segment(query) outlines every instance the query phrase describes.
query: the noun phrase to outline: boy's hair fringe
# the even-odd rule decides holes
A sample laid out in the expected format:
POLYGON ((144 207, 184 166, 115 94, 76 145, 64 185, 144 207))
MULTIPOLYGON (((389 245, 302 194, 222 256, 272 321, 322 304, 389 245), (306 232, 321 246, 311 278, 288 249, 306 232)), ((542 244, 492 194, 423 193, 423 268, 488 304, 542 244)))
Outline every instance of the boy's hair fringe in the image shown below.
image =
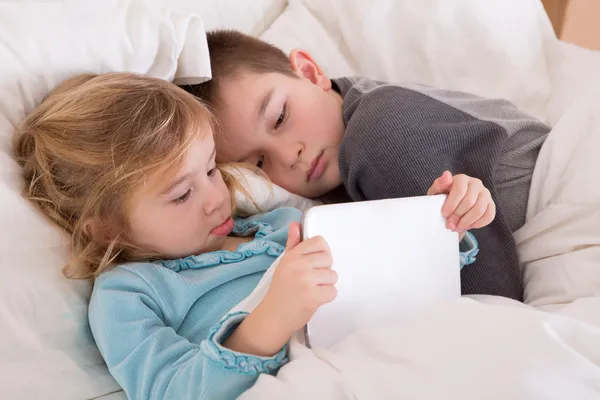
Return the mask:
POLYGON ((286 54, 280 49, 264 41, 234 30, 213 30, 206 34, 211 63, 212 79, 204 83, 192 85, 181 85, 182 88, 211 105, 218 106, 220 85, 223 79, 235 77, 242 72, 248 72, 260 74, 273 73, 278 73, 293 77, 297 77, 286 54))

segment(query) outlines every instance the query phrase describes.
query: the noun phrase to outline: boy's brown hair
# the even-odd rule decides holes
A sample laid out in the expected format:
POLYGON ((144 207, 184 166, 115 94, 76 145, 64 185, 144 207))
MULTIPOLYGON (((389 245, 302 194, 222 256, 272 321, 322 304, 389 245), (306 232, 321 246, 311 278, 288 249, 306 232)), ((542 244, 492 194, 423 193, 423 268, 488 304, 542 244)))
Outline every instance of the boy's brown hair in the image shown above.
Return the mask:
POLYGON ((279 73, 289 76, 296 77, 287 55, 280 49, 266 42, 234 30, 215 30, 207 33, 207 40, 211 63, 212 79, 204 83, 193 85, 181 85, 182 88, 213 106, 218 105, 219 97, 219 85, 222 79, 236 77, 239 73, 248 72, 261 74, 270 73, 279 73))

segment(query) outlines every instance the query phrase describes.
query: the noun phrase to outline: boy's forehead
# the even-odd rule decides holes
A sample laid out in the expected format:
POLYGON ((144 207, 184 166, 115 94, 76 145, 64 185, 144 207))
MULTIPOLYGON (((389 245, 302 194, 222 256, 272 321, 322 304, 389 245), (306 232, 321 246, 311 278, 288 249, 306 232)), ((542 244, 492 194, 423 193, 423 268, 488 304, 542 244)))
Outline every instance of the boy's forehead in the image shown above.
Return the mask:
POLYGON ((246 119, 260 120, 272 96, 276 89, 281 87, 275 77, 267 76, 264 74, 255 74, 247 73, 244 75, 230 78, 220 83, 218 104, 215 110, 220 121, 221 125, 227 125, 234 121, 232 119, 243 117, 244 121, 238 121, 236 122, 250 123, 246 119))
POLYGON ((248 71, 241 71, 229 77, 221 80, 220 85, 222 88, 228 92, 250 91, 256 94, 257 90, 261 89, 265 90, 270 89, 280 84, 290 77, 281 73, 273 72, 263 73, 248 71))

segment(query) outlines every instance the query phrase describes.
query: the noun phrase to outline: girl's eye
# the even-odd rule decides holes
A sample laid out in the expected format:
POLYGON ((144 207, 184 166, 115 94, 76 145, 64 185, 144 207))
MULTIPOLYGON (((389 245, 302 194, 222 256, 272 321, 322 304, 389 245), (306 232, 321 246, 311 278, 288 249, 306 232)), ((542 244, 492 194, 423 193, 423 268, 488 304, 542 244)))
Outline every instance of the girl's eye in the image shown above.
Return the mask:
POLYGON ((217 168, 215 167, 208 171, 207 175, 210 177, 213 177, 217 172, 217 168))
POLYGON ((278 129, 285 120, 286 113, 287 109, 287 104, 284 104, 281 111, 279 116, 275 124, 275 129, 278 129))
POLYGON ((260 156, 259 160, 257 161, 256 166, 260 169, 264 168, 263 167, 264 160, 264 156, 260 156))
POLYGON ((174 202, 172 203, 179 204, 183 203, 188 200, 191 194, 192 189, 188 189, 186 192, 186 193, 179 197, 172 201, 174 202))

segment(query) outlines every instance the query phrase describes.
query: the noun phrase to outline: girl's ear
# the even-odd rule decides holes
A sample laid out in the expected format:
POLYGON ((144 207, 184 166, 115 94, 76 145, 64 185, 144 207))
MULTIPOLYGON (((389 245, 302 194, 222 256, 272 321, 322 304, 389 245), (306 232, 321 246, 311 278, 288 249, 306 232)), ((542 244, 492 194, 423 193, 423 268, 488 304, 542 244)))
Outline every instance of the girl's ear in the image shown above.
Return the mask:
POLYGON ((297 75, 308 80, 312 83, 326 90, 331 90, 331 82, 309 53, 300 49, 294 49, 290 54, 289 58, 292 69, 297 75))
POLYGON ((91 239, 100 243, 106 244, 110 244, 115 238, 114 231, 113 233, 111 228, 109 224, 104 221, 102 221, 98 218, 90 218, 83 223, 83 230, 84 234, 91 238, 91 239))

